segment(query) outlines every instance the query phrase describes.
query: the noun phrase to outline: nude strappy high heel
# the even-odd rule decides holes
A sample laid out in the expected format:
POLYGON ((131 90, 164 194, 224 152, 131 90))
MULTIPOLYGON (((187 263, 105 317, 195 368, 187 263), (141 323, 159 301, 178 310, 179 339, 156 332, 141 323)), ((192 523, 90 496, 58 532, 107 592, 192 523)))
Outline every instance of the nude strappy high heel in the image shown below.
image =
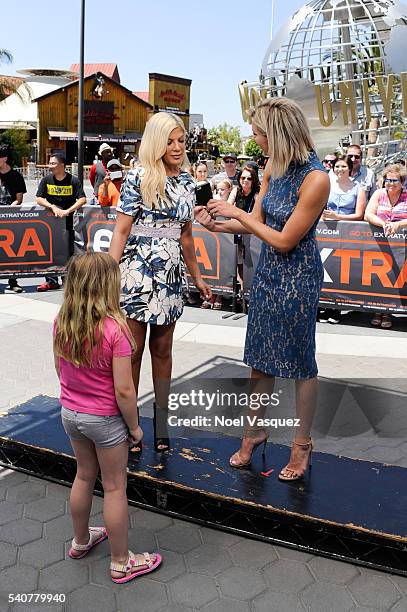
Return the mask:
POLYGON ((312 464, 312 460, 313 442, 310 437, 309 442, 305 443, 299 443, 294 440, 293 444, 309 451, 307 463, 303 469, 294 467, 293 468, 289 467, 291 462, 291 457, 289 463, 282 469, 278 477, 282 481, 294 481, 299 480, 303 478, 307 469, 311 470, 312 464))
MULTIPOLYGON (((253 447, 251 451, 250 458, 248 462, 243 462, 240 458, 240 449, 235 453, 231 457, 229 461, 230 466, 236 468, 242 468, 247 467, 251 464, 254 452, 257 448, 263 444, 263 449, 262 453, 263 459, 265 458, 266 446, 268 439, 268 435, 262 427, 258 429, 250 429, 250 433, 258 432, 262 432, 265 434, 265 438, 254 443, 253 447)), ((247 430, 244 434, 243 438, 247 437, 247 430)))

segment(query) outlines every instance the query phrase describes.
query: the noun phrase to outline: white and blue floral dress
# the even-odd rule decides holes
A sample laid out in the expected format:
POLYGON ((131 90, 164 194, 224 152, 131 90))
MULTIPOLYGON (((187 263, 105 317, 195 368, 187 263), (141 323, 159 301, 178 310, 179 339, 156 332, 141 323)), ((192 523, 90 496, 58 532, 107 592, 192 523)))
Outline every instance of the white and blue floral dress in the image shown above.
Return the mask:
MULTIPOLYGON (((183 264, 180 240, 164 236, 156 237, 130 234, 120 261, 121 279, 121 306, 127 317, 141 322, 160 325, 168 325, 173 323, 181 316, 183 309, 182 289, 183 273, 183 264)), ((140 166, 128 173, 122 187, 120 199, 116 211, 133 217, 133 224, 154 228, 169 228, 180 231, 185 223, 192 221, 195 202, 195 182, 189 173, 183 171, 176 177, 167 177, 165 188, 167 202, 160 199, 160 207, 153 209, 144 204, 140 188, 141 181, 144 171, 140 166)))

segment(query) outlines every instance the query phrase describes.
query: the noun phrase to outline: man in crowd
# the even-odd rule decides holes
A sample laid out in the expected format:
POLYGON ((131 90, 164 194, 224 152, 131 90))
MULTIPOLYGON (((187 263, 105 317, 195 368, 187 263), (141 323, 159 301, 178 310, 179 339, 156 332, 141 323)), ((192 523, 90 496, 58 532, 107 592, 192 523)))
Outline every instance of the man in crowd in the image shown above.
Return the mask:
MULTIPOLYGON (((2 144, 0 147, 0 205, 13 206, 22 204, 23 196, 27 191, 24 179, 22 175, 11 167, 11 157, 12 153, 8 145, 2 144)), ((4 292, 22 293, 23 288, 19 286, 16 278, 13 277, 8 279, 8 286, 4 292)))
POLYGON ((120 195, 120 191, 124 176, 122 165, 118 159, 111 159, 107 164, 107 173, 102 183, 99 188, 98 197, 98 202, 100 206, 105 206, 114 207, 117 205, 120 195))
POLYGON ((374 174, 372 170, 361 164, 362 160, 362 151, 360 146, 356 144, 348 146, 347 154, 352 161, 353 167, 350 179, 359 184, 366 192, 366 201, 367 203, 376 189, 376 182, 374 174))
POLYGON ((323 160, 322 159, 322 163, 326 171, 327 172, 331 172, 329 171, 333 169, 333 166, 336 160, 337 159, 335 154, 326 154, 323 160))
MULTIPOLYGON (((65 157, 61 153, 56 153, 50 156, 49 165, 51 173, 47 175, 41 180, 36 195, 38 204, 52 211, 55 216, 66 219, 66 228, 68 232, 69 240, 69 254, 72 255, 74 246, 73 213, 86 203, 86 197, 82 186, 78 178, 66 172, 65 167, 65 157)), ((45 291, 59 289, 58 276, 47 276, 46 281, 37 287, 37 291, 45 291)))
POLYGON ((98 153, 101 159, 94 162, 90 170, 89 175, 89 179, 93 187, 94 193, 94 200, 96 204, 98 201, 98 194, 100 185, 102 184, 107 172, 107 164, 109 160, 113 158, 113 149, 110 145, 106 143, 102 143, 99 148, 98 153))
POLYGON ((224 155, 223 158, 224 171, 217 174, 212 177, 211 182, 212 190, 214 191, 217 184, 222 180, 227 178, 231 181, 234 186, 238 185, 239 172, 237 168, 237 159, 236 154, 231 152, 224 155))

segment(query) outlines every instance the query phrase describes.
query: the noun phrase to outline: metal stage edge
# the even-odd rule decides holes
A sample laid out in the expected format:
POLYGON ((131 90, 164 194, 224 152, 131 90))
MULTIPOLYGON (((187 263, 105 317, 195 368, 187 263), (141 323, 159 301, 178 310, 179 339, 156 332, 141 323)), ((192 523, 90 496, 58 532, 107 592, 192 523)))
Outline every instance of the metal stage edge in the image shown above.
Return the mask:
MULTIPOLYGON (((267 514, 254 504, 243 500, 195 490, 191 487, 161 480, 142 471, 138 473, 130 469, 128 473, 128 496, 129 504, 180 519, 278 545, 296 549, 300 551, 399 575, 407 576, 407 544, 404 538, 386 538, 367 530, 353 529, 351 524, 345 526, 321 520, 315 520, 296 514, 268 508, 267 514)), ((0 465, 66 486, 71 486, 75 475, 75 459, 67 454, 37 447, 0 436, 0 465)), ((96 495, 102 496, 102 486, 98 479, 95 491, 96 495)))

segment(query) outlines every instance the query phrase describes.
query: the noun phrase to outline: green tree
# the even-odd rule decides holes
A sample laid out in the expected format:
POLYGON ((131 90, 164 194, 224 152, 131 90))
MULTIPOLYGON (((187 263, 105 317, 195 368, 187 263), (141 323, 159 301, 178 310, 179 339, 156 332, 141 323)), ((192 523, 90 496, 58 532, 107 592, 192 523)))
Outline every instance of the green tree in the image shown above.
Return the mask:
POLYGON ((240 129, 238 126, 229 126, 226 122, 208 130, 208 141, 212 144, 217 145, 221 154, 232 152, 237 155, 241 153, 242 147, 240 129))
POLYGON ((19 167, 22 165, 22 158, 30 156, 31 147, 28 141, 29 135, 27 131, 20 129, 10 129, 3 132, 0 137, 0 143, 9 145, 12 152, 11 165, 19 167))
POLYGON ((251 140, 248 140, 245 146, 245 155, 253 157, 255 157, 264 155, 263 151, 262 150, 258 144, 256 143, 254 139, 249 139, 251 140))

